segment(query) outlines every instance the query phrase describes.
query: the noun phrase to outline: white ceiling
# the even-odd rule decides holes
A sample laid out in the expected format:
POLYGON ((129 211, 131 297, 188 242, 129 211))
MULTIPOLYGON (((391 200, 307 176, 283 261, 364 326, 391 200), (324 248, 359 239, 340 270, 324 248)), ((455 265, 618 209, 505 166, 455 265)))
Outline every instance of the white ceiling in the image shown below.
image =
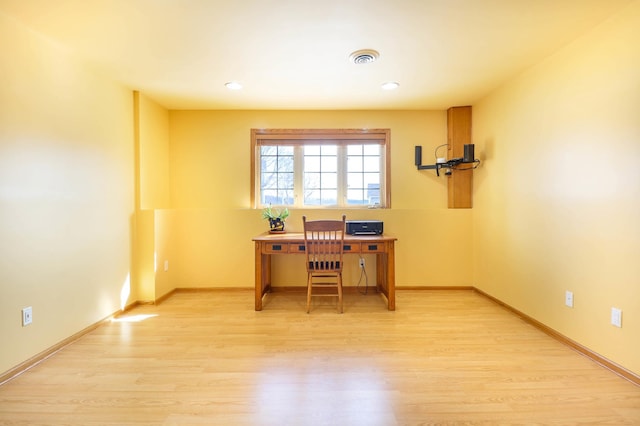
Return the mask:
POLYGON ((444 109, 451 106, 472 104, 511 77, 543 59, 616 12, 633 0, 0 0, 0 11, 65 46, 82 58, 95 63, 114 79, 144 94, 170 109, 444 109), (380 52, 379 61, 358 66, 349 61, 349 55, 357 49, 375 49, 380 52), (401 86, 395 91, 381 91, 381 83, 396 80, 401 86), (240 91, 229 91, 223 85, 233 79, 245 87, 240 91))

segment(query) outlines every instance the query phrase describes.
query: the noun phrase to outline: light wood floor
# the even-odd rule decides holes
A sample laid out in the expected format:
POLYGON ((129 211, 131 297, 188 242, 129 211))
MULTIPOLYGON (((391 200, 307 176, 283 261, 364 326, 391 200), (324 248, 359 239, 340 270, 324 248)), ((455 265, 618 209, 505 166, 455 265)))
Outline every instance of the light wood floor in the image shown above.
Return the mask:
POLYGON ((147 425, 369 425, 478 424, 640 424, 640 388, 580 355, 479 294, 469 291, 401 291, 397 292, 397 311, 390 313, 378 295, 345 294, 345 314, 337 314, 330 298, 319 298, 310 314, 305 314, 305 294, 284 292, 267 295, 263 312, 253 311, 253 291, 177 293, 158 306, 139 306, 118 320, 105 324, 27 372, 0 387, 0 424, 147 425))

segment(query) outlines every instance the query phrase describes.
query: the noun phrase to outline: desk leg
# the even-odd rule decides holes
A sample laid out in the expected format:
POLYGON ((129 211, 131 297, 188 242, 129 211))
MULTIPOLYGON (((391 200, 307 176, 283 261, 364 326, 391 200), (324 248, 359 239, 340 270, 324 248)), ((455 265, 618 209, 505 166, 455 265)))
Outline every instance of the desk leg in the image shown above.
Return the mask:
POLYGON ((261 311, 262 309, 263 280, 263 260, 261 246, 261 242, 255 242, 255 280, 254 284, 255 288, 255 311, 261 311))
POLYGON ((392 311, 395 310, 395 263, 394 242, 386 242, 384 252, 376 254, 376 287, 378 292, 382 292, 386 297, 388 302, 388 309, 392 311))
POLYGON ((387 274, 386 281, 387 287, 388 309, 395 312, 395 259, 394 242, 392 241, 387 244, 386 256, 387 258, 387 274))
POLYGON ((270 288, 271 280, 271 256, 267 254, 262 254, 262 247, 260 242, 256 242, 255 247, 255 311, 262 311, 262 301, 264 293, 270 288))
POLYGON ((384 266, 387 260, 385 253, 376 253, 376 289, 378 293, 382 292, 387 297, 387 284, 386 269, 384 266))

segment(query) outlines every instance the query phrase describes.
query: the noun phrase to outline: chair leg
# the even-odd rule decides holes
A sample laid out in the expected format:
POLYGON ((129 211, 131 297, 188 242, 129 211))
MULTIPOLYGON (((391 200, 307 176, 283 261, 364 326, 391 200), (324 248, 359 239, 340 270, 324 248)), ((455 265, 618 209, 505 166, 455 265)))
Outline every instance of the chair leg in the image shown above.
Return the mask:
MULTIPOLYGON (((337 281, 338 313, 343 313, 343 298, 342 277, 340 273, 336 277, 337 281)), ((308 274, 307 285, 307 298, 306 307, 307 313, 310 313, 310 309, 312 296, 313 280, 312 274, 308 274)))
POLYGON ((312 292, 312 279, 311 274, 308 274, 307 287, 307 301, 306 308, 308 314, 310 312, 310 308, 312 292))
POLYGON ((339 313, 343 313, 343 298, 342 279, 341 274, 337 274, 338 294, 338 299, 339 297, 338 304, 338 309, 339 313))

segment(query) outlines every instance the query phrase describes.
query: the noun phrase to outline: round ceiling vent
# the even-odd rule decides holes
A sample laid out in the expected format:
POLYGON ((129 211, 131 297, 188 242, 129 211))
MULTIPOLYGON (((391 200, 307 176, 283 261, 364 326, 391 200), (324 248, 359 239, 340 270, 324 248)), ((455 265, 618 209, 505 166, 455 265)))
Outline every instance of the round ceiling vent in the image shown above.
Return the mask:
POLYGON ((369 49, 359 50, 354 52, 350 55, 350 59, 353 63, 358 64, 365 64, 374 62, 378 59, 379 55, 377 51, 369 49))

